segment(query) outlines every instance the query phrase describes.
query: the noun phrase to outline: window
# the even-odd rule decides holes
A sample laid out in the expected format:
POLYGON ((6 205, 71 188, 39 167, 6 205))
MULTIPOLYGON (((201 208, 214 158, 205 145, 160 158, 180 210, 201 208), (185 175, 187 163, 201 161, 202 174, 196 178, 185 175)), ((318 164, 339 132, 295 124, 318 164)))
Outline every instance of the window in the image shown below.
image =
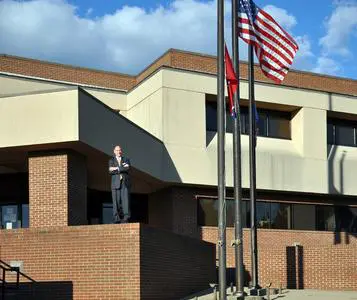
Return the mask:
MULTIPOLYGON (((291 220, 290 216, 291 206, 290 204, 276 203, 257 201, 256 213, 257 219, 257 228, 269 228, 286 229, 290 228, 291 220)), ((218 202, 216 199, 208 198, 200 198, 198 201, 198 224, 202 226, 218 226, 218 202)), ((250 200, 243 200, 242 207, 242 223, 243 227, 250 227, 250 200)), ((234 200, 229 198, 226 202, 227 210, 227 227, 234 227, 234 200)))
POLYGON ((327 125, 327 144, 331 144, 357 147, 356 138, 357 121, 352 121, 337 119, 329 119, 327 125))
POLYGON ((22 204, 22 214, 21 218, 22 222, 22 227, 24 228, 28 228, 29 226, 29 205, 27 204, 22 204))
MULTIPOLYGON (((357 207, 317 205, 307 204, 293 204, 274 202, 257 201, 256 208, 257 228, 280 229, 312 230, 329 231, 344 231, 352 233, 357 233, 357 207)), ((217 199, 201 197, 198 200, 198 226, 218 226, 218 203, 217 199)), ((242 205, 242 223, 243 227, 250 228, 250 200, 244 199, 242 205)), ((226 202, 227 208, 227 227, 234 227, 234 200, 229 198, 226 202)))
POLYGON ((102 203, 102 224, 109 224, 113 223, 113 207, 112 203, 102 203))
POLYGON ((5 205, 0 205, 0 212, 1 228, 6 229, 25 228, 29 227, 29 205, 27 204, 3 204, 5 205))
MULTIPOLYGON (((270 137, 277 138, 287 139, 291 139, 291 132, 290 128, 291 114, 290 112, 284 112, 269 110, 258 109, 259 119, 257 123, 257 130, 258 136, 270 137)), ((212 101, 211 99, 206 101, 206 131, 217 131, 217 105, 216 101, 212 101)), ((249 111, 248 107, 241 107, 241 130, 242 134, 249 134, 249 111)), ((233 124, 232 119, 230 115, 228 105, 226 108, 226 132, 231 133, 233 132, 233 124)))
POLYGON ((353 208, 346 206, 320 206, 319 204, 316 208, 317 224, 317 229, 325 231, 344 231, 353 233, 357 233, 357 208, 353 208))
POLYGON ((293 222, 292 226, 294 229, 301 230, 316 230, 316 214, 315 205, 303 204, 293 204, 292 206, 292 210, 293 218, 292 216, 293 222))
POLYGON ((280 229, 290 229, 291 227, 291 206, 290 204, 278 203, 272 203, 270 204, 271 216, 271 222, 270 226, 271 228, 280 229))

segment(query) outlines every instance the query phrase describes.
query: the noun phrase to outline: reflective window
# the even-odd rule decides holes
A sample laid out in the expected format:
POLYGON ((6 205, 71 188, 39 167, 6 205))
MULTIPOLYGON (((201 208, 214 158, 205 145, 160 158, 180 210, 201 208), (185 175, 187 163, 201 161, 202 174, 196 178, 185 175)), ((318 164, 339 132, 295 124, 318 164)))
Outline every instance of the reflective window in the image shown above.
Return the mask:
POLYGON ((287 204, 279 203, 271 203, 270 207, 271 211, 271 228, 280 229, 290 229, 291 227, 291 205, 287 204))
POLYGON ((357 146, 356 142, 357 122, 345 120, 337 119, 329 119, 327 125, 327 143, 330 144, 349 146, 357 146))
POLYGON ((318 205, 316 208, 317 222, 317 230, 326 231, 335 231, 336 227, 335 217, 334 208, 333 206, 322 206, 318 205))
POLYGON ((18 207, 17 205, 3 205, 1 208, 1 222, 2 228, 8 229, 12 229, 21 227, 21 224, 19 223, 18 207))
POLYGON ((202 226, 217 226, 218 224, 218 201, 214 199, 205 198, 201 198, 198 202, 198 224, 202 226))
POLYGON ((22 227, 24 228, 28 228, 29 226, 29 205, 27 204, 22 204, 22 215, 21 213, 22 227))
POLYGON ((316 214, 315 205, 301 204, 293 204, 292 207, 293 218, 293 223, 292 227, 295 229, 300 230, 316 230, 316 214))
MULTIPOLYGON (((357 207, 303 204, 293 204, 274 202, 257 201, 256 208, 257 228, 264 228, 285 229, 308 230, 335 231, 344 231, 353 233, 357 233, 357 207)), ((198 201, 198 225, 203 226, 218 226, 217 215, 218 217, 218 203, 217 199, 207 198, 201 197, 198 201)), ((246 198, 242 204, 242 223, 243 227, 250 227, 250 201, 246 198)), ((227 208, 227 227, 234 227, 234 200, 229 198, 226 202, 227 208)))
POLYGON ((262 202, 257 202, 256 205, 256 211, 257 227, 260 228, 270 228, 271 219, 270 212, 270 203, 262 202))
POLYGON ((351 127, 339 125, 335 126, 335 143, 339 145, 352 146, 356 145, 355 144, 354 135, 354 128, 352 127, 351 127))
MULTIPOLYGON (((291 112, 284 112, 269 110, 262 109, 258 109, 259 118, 256 127, 258 136, 270 137, 287 139, 291 139, 291 128, 290 130, 291 112)), ((210 99, 206 101, 206 131, 217 131, 217 105, 216 100, 211 96, 210 99)), ((250 123, 249 120, 249 111, 248 107, 240 107, 241 129, 242 134, 249 134, 250 123)), ((232 118, 230 114, 228 104, 226 107, 226 132, 231 133, 233 132, 233 123, 232 118)))
POLYGON ((102 224, 109 224, 113 223, 113 207, 112 203, 103 203, 102 206, 102 224))
POLYGON ((290 120, 287 118, 281 118, 283 117, 277 115, 271 114, 269 117, 269 136, 272 137, 276 137, 281 138, 290 139, 291 134, 290 133, 290 120))

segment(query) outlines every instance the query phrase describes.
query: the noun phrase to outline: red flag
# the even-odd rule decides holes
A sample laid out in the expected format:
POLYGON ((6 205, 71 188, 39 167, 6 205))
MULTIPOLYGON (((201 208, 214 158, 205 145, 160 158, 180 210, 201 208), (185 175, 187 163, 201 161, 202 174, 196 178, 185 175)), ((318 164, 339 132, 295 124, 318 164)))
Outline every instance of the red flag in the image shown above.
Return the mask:
POLYGON ((225 47, 225 62, 226 80, 228 92, 230 111, 232 117, 236 118, 236 111, 234 105, 233 94, 237 91, 238 85, 238 81, 235 74, 232 62, 227 49, 226 44, 225 47))

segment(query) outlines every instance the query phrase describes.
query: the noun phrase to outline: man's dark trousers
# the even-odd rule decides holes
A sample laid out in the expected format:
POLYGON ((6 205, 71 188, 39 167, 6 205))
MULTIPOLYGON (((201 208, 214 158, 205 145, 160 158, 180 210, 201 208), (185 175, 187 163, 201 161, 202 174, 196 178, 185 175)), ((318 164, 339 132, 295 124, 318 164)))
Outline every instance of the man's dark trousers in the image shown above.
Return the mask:
POLYGON ((121 187, 118 189, 112 189, 113 212, 113 219, 115 223, 120 223, 122 219, 127 222, 130 217, 129 197, 129 193, 128 189, 125 185, 121 184, 121 187))

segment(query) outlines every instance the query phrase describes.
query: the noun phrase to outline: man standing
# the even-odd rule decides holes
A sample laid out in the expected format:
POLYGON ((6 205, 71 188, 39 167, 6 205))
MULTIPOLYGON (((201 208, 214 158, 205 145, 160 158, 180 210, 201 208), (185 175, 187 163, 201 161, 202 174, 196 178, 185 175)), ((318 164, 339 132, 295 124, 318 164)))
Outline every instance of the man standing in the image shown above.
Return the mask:
POLYGON ((130 167, 130 160, 122 156, 122 148, 118 145, 114 147, 114 155, 109 161, 109 173, 111 176, 111 184, 113 207, 113 223, 127 223, 130 218, 130 197, 129 193, 130 183, 129 171, 130 167))

